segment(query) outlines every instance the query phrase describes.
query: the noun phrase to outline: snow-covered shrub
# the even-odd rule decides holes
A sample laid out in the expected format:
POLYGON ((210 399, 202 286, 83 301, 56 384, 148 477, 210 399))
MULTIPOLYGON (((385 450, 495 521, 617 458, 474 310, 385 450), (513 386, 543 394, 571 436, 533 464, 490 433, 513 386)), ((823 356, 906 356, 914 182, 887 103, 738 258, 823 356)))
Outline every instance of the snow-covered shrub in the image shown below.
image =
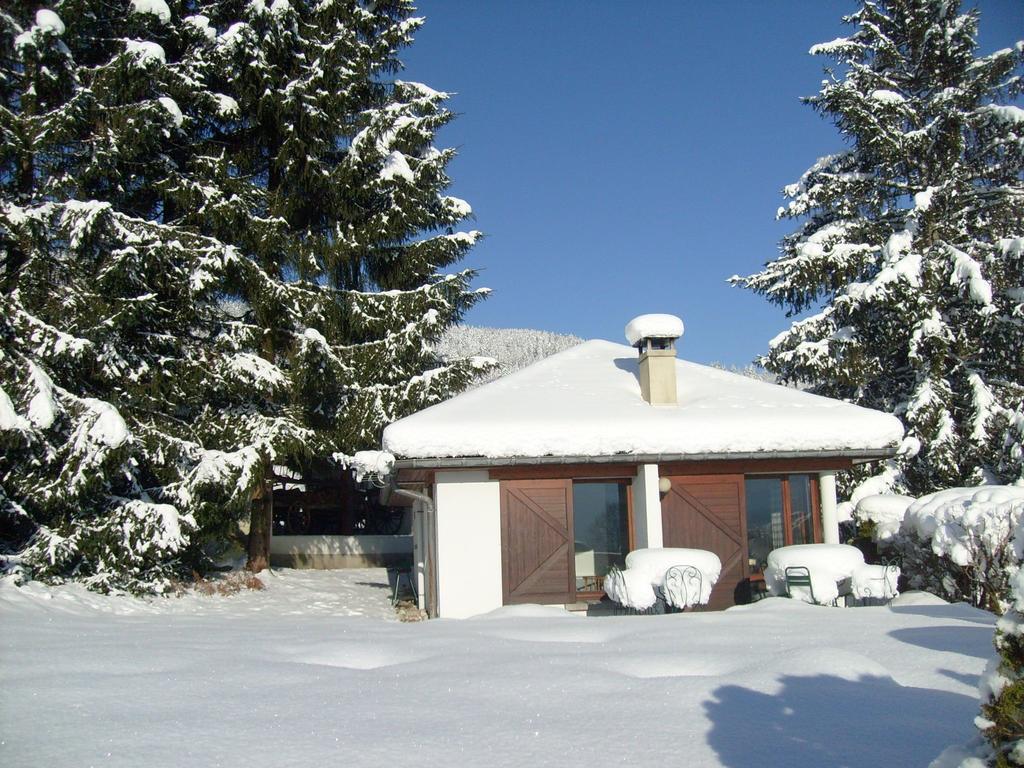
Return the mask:
POLYGON ((1010 579, 1019 572, 1022 560, 1020 549, 1013 545, 1024 514, 1024 488, 1011 486, 983 486, 974 488, 951 488, 925 496, 916 501, 903 497, 867 497, 859 502, 855 513, 858 519, 873 524, 875 541, 881 546, 900 555, 910 586, 941 595, 952 601, 966 601, 978 607, 1002 614, 1010 601, 1010 579))
MULTIPOLYGON (((991 662, 981 682, 982 716, 976 721, 993 751, 989 763, 996 766, 1024 766, 1024 571, 1019 571, 1011 581, 1011 607, 997 624, 995 641, 998 657, 991 662)), ((1017 555, 1019 560, 1024 546, 1024 527, 1019 526, 1016 541, 1017 555)))
POLYGON ((916 500, 912 497, 894 494, 876 494, 862 499, 856 504, 855 517, 860 524, 859 530, 868 530, 875 543, 888 542, 898 535, 907 510, 916 500))
MULTIPOLYGON (((994 642, 998 655, 990 660, 979 684, 982 714, 974 719, 981 734, 969 744, 950 747, 931 763, 930 768, 984 768, 988 766, 1007 768, 1024 766, 1024 571, 1019 571, 1010 581, 1010 604, 1007 611, 997 622, 994 642)), ((1024 526, 1018 525, 1015 543, 1018 559, 1024 552, 1024 526)))

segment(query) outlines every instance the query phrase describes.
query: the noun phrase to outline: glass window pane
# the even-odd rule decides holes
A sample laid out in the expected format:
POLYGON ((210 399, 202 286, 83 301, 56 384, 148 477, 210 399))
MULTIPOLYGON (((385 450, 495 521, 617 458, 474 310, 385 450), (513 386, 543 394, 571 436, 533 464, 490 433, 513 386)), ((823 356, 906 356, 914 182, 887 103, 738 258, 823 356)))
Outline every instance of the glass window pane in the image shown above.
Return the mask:
POLYGON ((788 477, 791 511, 792 543, 799 544, 814 543, 810 482, 812 477, 808 475, 791 475, 788 477))
POLYGON ((782 478, 748 478, 745 483, 747 522, 748 554, 751 571, 763 571, 766 566, 768 553, 772 550, 785 545, 783 513, 782 478))
POLYGON ((627 485, 622 483, 573 483, 573 503, 576 585, 577 591, 600 591, 603 578, 613 564, 624 568, 625 556, 629 553, 627 485))

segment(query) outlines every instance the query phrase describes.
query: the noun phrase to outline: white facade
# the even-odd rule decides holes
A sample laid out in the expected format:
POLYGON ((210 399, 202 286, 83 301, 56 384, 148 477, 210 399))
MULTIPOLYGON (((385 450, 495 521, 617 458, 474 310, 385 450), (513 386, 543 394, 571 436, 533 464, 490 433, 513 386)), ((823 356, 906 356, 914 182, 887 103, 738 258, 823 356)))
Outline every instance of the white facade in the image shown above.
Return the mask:
MULTIPOLYGON (((414 570, 421 607, 427 607, 426 595, 430 589, 428 575, 432 567, 435 573, 437 616, 443 618, 464 618, 495 610, 503 605, 500 492, 500 481, 490 479, 488 470, 454 470, 436 472, 432 512, 417 505, 414 518, 416 545, 414 552, 414 570)), ((635 549, 663 547, 662 512, 658 464, 640 464, 631 485, 635 549)), ((819 474, 820 507, 824 542, 838 542, 836 506, 835 473, 826 471, 819 474)))
MULTIPOLYGON (((490 479, 487 470, 439 471, 434 478, 434 530, 419 512, 414 519, 417 544, 414 555, 421 606, 426 607, 424 596, 428 587, 424 564, 432 558, 436 569, 437 597, 437 616, 443 618, 464 618, 493 610, 503 605, 500 511, 500 481, 490 479), (436 536, 436 543, 426 541, 432 533, 436 536)), ((632 487, 633 501, 634 540, 637 548, 663 546, 658 465, 639 465, 632 487)))
POLYGON ((503 604, 500 514, 500 482, 489 479, 487 470, 438 472, 435 477, 435 494, 437 615, 443 618, 463 618, 494 610, 503 604))

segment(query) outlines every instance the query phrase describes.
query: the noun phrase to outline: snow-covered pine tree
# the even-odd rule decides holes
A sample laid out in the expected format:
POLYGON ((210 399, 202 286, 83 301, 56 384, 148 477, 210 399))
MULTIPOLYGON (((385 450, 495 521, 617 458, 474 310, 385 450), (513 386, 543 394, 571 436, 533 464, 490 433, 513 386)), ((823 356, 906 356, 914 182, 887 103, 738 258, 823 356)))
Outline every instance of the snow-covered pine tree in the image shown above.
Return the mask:
POLYGON ((44 10, 28 3, 7 4, 0 13, 0 85, 3 104, 0 115, 0 286, 4 310, 0 319, 0 515, 5 548, 20 552, 28 574, 43 578, 79 577, 95 589, 159 590, 171 576, 191 566, 204 535, 214 532, 246 506, 259 451, 253 445, 234 443, 231 450, 210 450, 201 429, 207 391, 222 388, 233 359, 224 353, 220 282, 235 254, 221 244, 180 225, 169 189, 188 163, 192 117, 209 97, 182 62, 194 32, 175 22, 164 0, 63 0, 44 10))
POLYGON ((835 124, 848 148, 818 160, 797 182, 783 190, 788 202, 777 215, 803 223, 780 243, 780 256, 755 275, 732 279, 794 313, 820 309, 775 338, 760 363, 786 380, 809 382, 821 393, 898 414, 908 430, 901 457, 885 466, 871 485, 872 493, 891 488, 917 496, 947 486, 1024 480, 1024 111, 1011 103, 1021 95, 1024 43, 976 59, 977 11, 960 14, 959 3, 946 0, 882 0, 867 3, 843 21, 856 27, 852 35, 813 47, 810 53, 831 57, 838 64, 808 103, 835 124))
MULTIPOLYGON (((401 66, 397 55, 423 20, 411 16, 412 4, 403 0, 376 3, 257 0, 250 2, 209 2, 186 20, 207 38, 196 54, 197 70, 218 103, 221 116, 211 122, 197 160, 197 182, 177 189, 188 224, 234 247, 239 255, 228 296, 239 310, 234 334, 239 346, 259 352, 259 375, 280 384, 266 398, 210 413, 228 431, 263 430, 265 424, 281 418, 308 432, 302 455, 278 456, 282 464, 312 457, 343 459, 357 450, 377 447, 382 428, 390 421, 445 398, 468 383, 480 367, 474 360, 441 360, 433 344, 485 292, 470 290, 473 270, 447 271, 479 238, 477 231, 457 232, 452 229, 472 214, 466 202, 443 194, 450 182, 445 170, 455 151, 434 148, 434 134, 453 117, 443 106, 447 96, 422 84, 391 79, 401 66)), ((250 540, 250 567, 258 571, 265 563, 266 509, 254 504, 250 540)))
POLYGON ((89 0, 64 0, 37 14, 26 3, 3 13, 2 205, 0 213, 4 299, 0 408, 0 479, 5 537, 16 546, 31 538, 22 562, 35 576, 79 576, 95 587, 157 588, 260 489, 269 464, 343 454, 374 445, 384 422, 447 396, 475 374, 474 361, 440 361, 431 343, 485 292, 469 290, 472 271, 444 273, 479 237, 451 228, 471 214, 467 203, 444 195, 452 151, 433 148, 433 133, 451 118, 442 95, 420 84, 387 80, 418 23, 408 3, 220 3, 201 5, 144 0, 110 4, 89 0))

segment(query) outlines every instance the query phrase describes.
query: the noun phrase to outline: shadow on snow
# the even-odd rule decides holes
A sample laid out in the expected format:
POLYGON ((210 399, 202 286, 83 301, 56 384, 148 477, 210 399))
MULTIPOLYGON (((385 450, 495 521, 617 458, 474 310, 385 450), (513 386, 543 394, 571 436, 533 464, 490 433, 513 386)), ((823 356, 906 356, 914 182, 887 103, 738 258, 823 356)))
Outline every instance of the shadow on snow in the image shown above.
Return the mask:
POLYGON ((887 677, 867 676, 854 680, 825 675, 781 677, 781 691, 772 695, 733 685, 722 686, 713 692, 714 699, 705 704, 705 714, 712 723, 707 739, 720 758, 722 765, 737 768, 778 768, 811 767, 877 768, 881 766, 925 765, 950 744, 965 741, 972 733, 972 720, 978 710, 977 698, 930 689, 903 687, 887 677))

